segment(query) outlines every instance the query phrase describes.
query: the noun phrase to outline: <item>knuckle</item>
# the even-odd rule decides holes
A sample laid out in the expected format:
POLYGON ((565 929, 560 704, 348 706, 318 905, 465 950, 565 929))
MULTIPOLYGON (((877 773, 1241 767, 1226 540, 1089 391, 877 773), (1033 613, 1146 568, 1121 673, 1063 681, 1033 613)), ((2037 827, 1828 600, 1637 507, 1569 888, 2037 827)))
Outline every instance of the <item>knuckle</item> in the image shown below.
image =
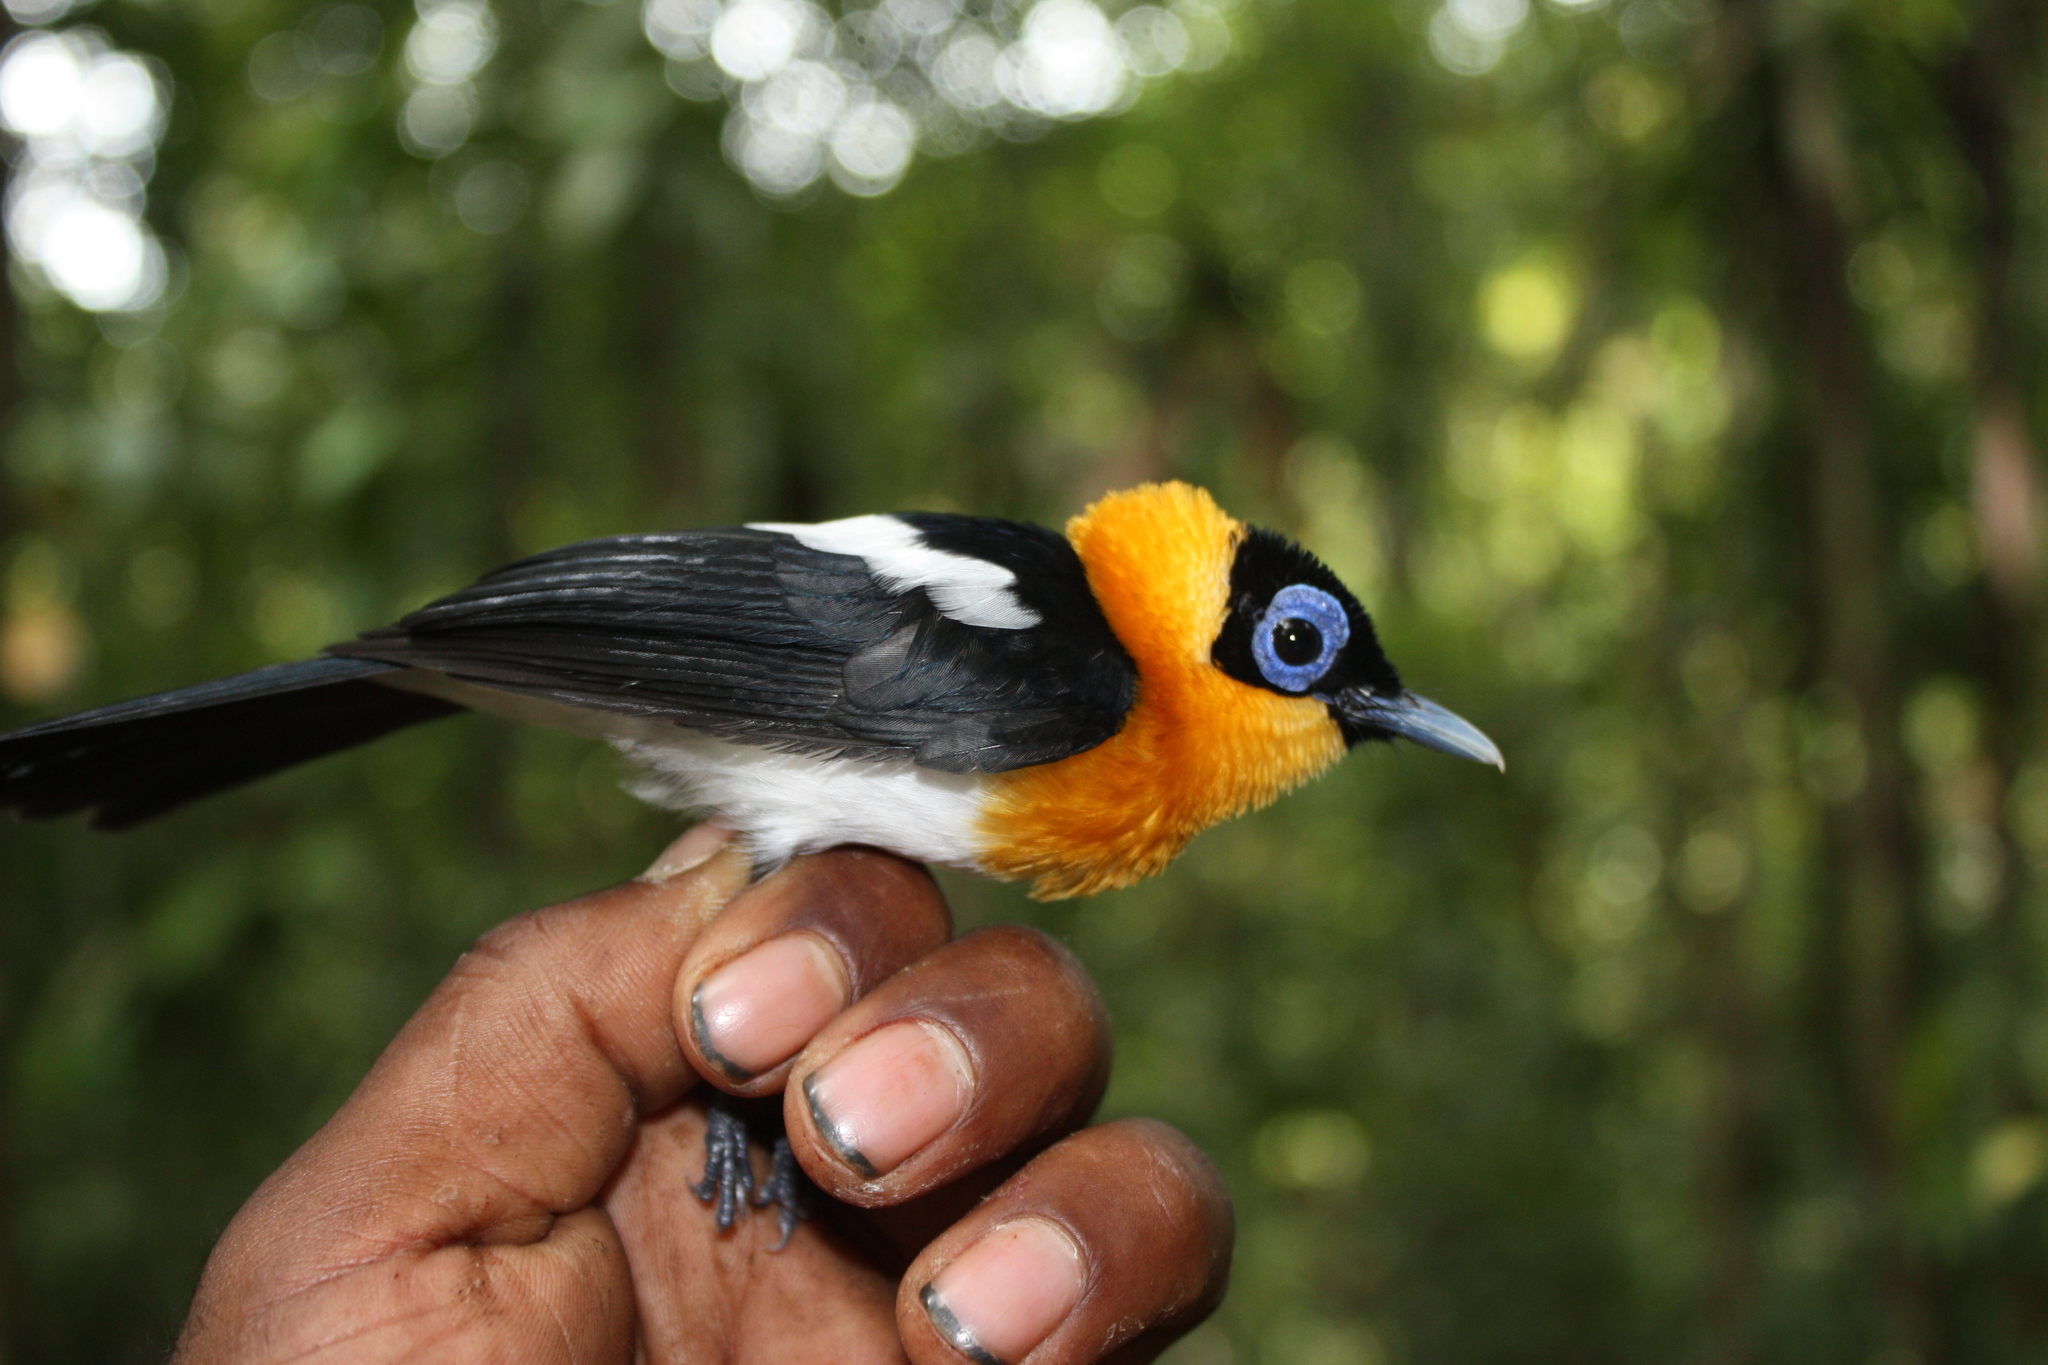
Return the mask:
POLYGON ((494 977, 502 974, 507 967, 525 958, 551 936, 544 921, 545 911, 536 910, 524 913, 496 925, 480 934, 457 962, 451 975, 462 977, 494 977))
POLYGON ((782 929, 799 927, 813 930, 837 945, 866 988, 951 937, 950 911, 936 884, 922 866, 880 851, 858 848, 837 848, 801 859, 747 893, 745 918, 782 929))
POLYGON ((563 943, 575 940, 579 926, 586 925, 593 915, 600 915, 615 902, 615 891, 605 891, 530 910, 503 921, 480 934, 470 947, 469 954, 491 959, 519 959, 531 954, 556 951, 563 943))
POLYGON ((1118 1184, 1145 1210, 1145 1218, 1160 1231, 1206 1239, 1230 1232, 1230 1203, 1226 1188, 1209 1158, 1177 1129, 1153 1119, 1116 1119, 1087 1130, 1092 1160, 1104 1170, 1116 1172, 1118 1184))
POLYGON ((1091 1112, 1107 1084, 1112 1048, 1107 1008, 1089 975, 1070 951, 1040 931, 1020 926, 999 926, 974 932, 953 945, 956 967, 940 1011, 961 1030, 978 1053, 990 1042, 1000 1047, 1006 1072, 1026 1065, 1035 1082, 1026 1089, 1058 1091, 1061 1114, 1091 1112), (1034 1040, 1027 1054, 1015 1046, 1021 1036, 1034 1040))
POLYGON ((1085 966, 1069 949, 1041 930, 1023 925, 1001 925, 978 930, 960 940, 962 951, 973 951, 984 957, 995 974, 1025 983, 1034 993, 1051 989, 1087 1010, 1100 1009, 1100 994, 1085 966))
POLYGON ((942 899, 934 880, 922 865, 879 849, 841 846, 800 861, 813 875, 833 881, 843 889, 870 896, 895 900, 905 899, 936 904, 942 899))

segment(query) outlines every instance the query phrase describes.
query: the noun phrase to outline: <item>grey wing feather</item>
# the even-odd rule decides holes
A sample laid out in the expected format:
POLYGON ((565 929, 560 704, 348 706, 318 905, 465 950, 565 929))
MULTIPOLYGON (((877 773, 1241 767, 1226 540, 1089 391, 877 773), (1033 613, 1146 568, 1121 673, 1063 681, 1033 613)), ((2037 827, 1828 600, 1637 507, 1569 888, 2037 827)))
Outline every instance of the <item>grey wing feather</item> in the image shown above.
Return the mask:
POLYGON ((911 759, 947 771, 996 771, 1066 756, 1100 742, 1121 723, 1121 707, 1106 730, 1099 716, 1074 725, 1056 657, 1034 658, 1037 633, 964 625, 939 613, 921 588, 897 593, 879 586, 860 557, 809 549, 781 532, 739 528, 593 541, 534 556, 328 653, 441 672, 467 682, 560 703, 669 722, 717 737, 799 751, 911 759))

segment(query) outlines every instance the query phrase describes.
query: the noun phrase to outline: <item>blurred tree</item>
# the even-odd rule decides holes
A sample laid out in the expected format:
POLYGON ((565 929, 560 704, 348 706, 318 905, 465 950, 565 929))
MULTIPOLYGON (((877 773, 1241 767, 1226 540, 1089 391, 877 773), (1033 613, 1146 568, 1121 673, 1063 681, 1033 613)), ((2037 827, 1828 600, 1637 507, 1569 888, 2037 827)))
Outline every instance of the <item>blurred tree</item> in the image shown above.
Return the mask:
MULTIPOLYGON (((1511 760, 1507 781, 1417 752, 1371 752, 1267 814, 1210 834, 1164 879, 1082 904, 1032 907, 1009 889, 954 882, 963 918, 1028 917, 1072 940, 1109 990, 1123 1053, 1110 1107, 1176 1121, 1217 1155, 1241 1200, 1239 1280, 1219 1320, 1176 1351, 1183 1365, 1490 1360, 2012 1361, 2048 1350, 2047 768, 2040 742, 2036 443, 2042 422, 2044 22, 2024 0, 1247 1, 1217 9, 896 0, 826 16, 793 0, 315 5, 105 0, 88 13, 25 3, 12 13, 81 71, 139 53, 158 97, 92 126, 73 134, 0 58, 0 120, 17 132, 0 503, 0 723, 302 655, 520 553, 588 534, 921 506, 1059 519, 1100 490, 1168 473, 1205 482, 1237 513, 1299 533, 1362 592, 1409 679, 1494 732, 1511 760)), ((608 754, 467 719, 412 732, 113 839, 66 826, 0 829, 0 1359, 104 1359, 163 1349, 215 1228, 342 1095, 461 946, 498 917, 637 871, 669 827, 619 794, 608 754)))

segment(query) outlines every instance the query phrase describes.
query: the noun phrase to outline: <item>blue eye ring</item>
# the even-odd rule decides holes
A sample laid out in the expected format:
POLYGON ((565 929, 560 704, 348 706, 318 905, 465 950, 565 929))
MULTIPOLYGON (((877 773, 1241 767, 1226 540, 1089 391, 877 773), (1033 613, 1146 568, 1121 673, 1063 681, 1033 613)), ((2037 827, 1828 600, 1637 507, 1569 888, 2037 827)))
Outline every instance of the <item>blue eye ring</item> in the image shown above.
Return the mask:
POLYGON ((1323 677, 1348 641, 1351 629, 1348 614, 1341 603, 1327 591, 1299 582, 1280 589, 1253 623, 1251 652, 1262 675, 1273 686, 1287 692, 1305 693, 1323 677), (1292 661, 1282 657, 1283 650, 1293 652, 1320 642, 1314 657, 1292 661))

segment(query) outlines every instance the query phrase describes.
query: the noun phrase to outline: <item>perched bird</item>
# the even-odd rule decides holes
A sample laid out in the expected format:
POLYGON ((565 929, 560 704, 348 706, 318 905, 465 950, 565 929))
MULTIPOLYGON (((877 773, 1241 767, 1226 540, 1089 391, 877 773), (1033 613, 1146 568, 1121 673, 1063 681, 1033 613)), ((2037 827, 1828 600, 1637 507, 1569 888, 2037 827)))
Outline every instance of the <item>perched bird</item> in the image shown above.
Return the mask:
POLYGON ((1232 520, 1203 490, 1175 481, 1106 495, 1057 533, 1017 522, 948 514, 867 515, 813 525, 773 524, 592 540, 530 557, 321 656, 82 713, 0 735, 0 806, 37 819, 89 810, 97 827, 122 828, 209 794, 412 724, 471 709, 605 737, 642 769, 636 793, 663 806, 713 813, 742 832, 761 867, 839 843, 864 843, 1005 879, 1030 879, 1036 896, 1056 899, 1129 884, 1163 869, 1199 830, 1271 800, 1322 771, 1359 741, 1400 738, 1500 766, 1499 750, 1469 722, 1404 689, 1364 610, 1327 567, 1285 537, 1232 520))

